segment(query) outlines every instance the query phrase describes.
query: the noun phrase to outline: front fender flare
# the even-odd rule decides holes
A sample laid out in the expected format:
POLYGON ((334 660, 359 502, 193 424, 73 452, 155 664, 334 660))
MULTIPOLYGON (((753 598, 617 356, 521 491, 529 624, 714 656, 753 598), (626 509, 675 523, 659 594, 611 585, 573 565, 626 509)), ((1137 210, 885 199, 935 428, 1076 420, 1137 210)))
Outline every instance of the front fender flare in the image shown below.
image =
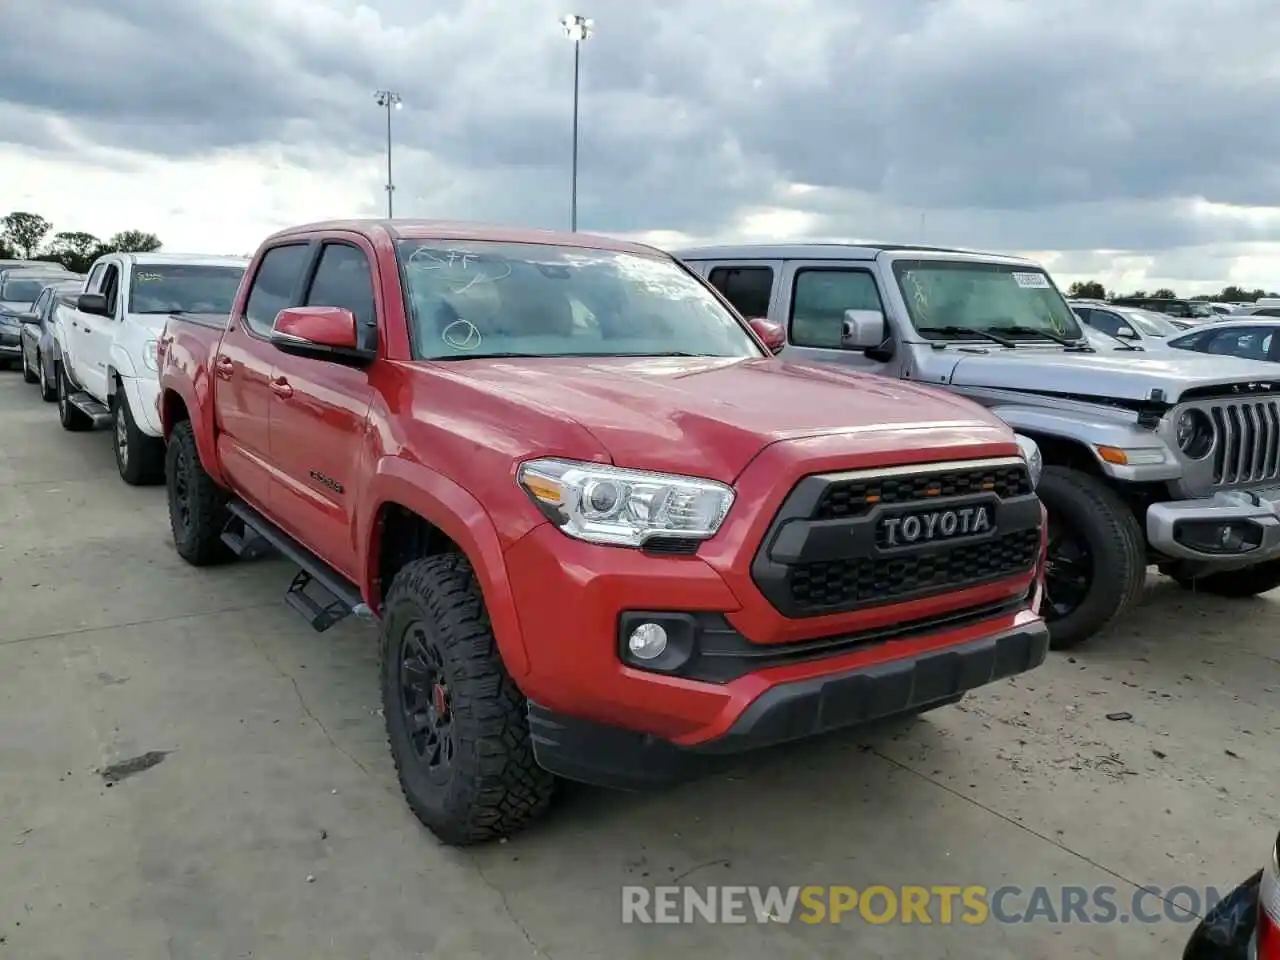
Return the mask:
POLYGON ((997 416, 1017 432, 1069 441, 1085 449, 1104 474, 1123 481, 1156 482, 1179 479, 1183 473, 1177 457, 1159 437, 1133 423, 1100 415, 1097 419, 1086 419, 1070 412, 1058 411, 1047 407, 1011 404, 1000 404, 988 408, 991 413, 997 416), (1166 463, 1123 466, 1104 461, 1097 450, 1101 446, 1132 450, 1136 447, 1157 447, 1165 451, 1166 463))
POLYGON ((529 672, 528 657, 505 564, 502 542, 490 517, 478 500, 456 482, 421 464, 394 457, 380 459, 362 501, 366 510, 358 519, 359 541, 365 548, 362 594, 371 608, 378 610, 384 598, 378 595, 379 534, 374 525, 382 506, 392 502, 412 511, 440 530, 462 549, 474 568, 502 658, 511 676, 518 681, 529 672))

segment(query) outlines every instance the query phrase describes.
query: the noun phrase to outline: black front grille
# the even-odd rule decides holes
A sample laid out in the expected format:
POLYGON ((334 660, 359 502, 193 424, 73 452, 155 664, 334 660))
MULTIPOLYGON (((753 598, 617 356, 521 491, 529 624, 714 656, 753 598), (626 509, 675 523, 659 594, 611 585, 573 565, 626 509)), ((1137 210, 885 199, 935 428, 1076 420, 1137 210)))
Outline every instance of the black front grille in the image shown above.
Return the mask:
POLYGON ((834 480, 825 491, 813 514, 813 519, 822 520, 861 516, 878 503, 895 504, 991 492, 1003 499, 1033 493, 1027 468, 1020 463, 975 469, 959 468, 940 471, 834 480))
POLYGON ((752 562, 753 580, 767 599, 786 617, 805 617, 844 612, 923 598, 1023 575, 1029 576, 1038 562, 1043 509, 1035 495, 1025 463, 1016 458, 887 470, 882 474, 824 475, 802 478, 781 507, 752 562))
POLYGON ((1027 529, 1003 535, 983 542, 959 546, 942 553, 902 555, 888 560, 867 558, 829 561, 795 566, 790 569, 789 584, 792 601, 805 613, 814 614, 898 598, 925 594, 1016 575, 1034 565, 1040 545, 1039 529, 1027 529))

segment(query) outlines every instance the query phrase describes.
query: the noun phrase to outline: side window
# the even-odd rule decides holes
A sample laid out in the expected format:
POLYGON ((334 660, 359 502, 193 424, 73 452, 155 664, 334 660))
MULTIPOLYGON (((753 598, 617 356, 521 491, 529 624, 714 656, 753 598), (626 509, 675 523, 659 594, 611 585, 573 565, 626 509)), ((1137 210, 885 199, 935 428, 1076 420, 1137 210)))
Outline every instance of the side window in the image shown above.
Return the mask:
POLYGON ((265 253, 254 277, 245 308, 245 320, 250 332, 265 338, 270 336, 277 314, 283 309, 292 305, 298 284, 309 262, 311 250, 306 242, 273 247, 265 253))
POLYGON ((1088 322, 1092 327, 1112 336, 1118 336, 1121 329, 1130 326, 1118 315, 1110 312, 1099 310, 1093 310, 1088 322))
POLYGON ((1256 316, 1271 317, 1280 317, 1280 308, 1272 307, 1268 307, 1256 311, 1254 315, 1256 316))
POLYGON ((774 272, 772 267, 717 267, 712 269, 708 277, 709 282, 746 318, 766 318, 773 288, 774 272))
POLYGON ((1187 304, 1179 302, 1166 303, 1163 307, 1163 312, 1170 316, 1178 318, 1185 318, 1190 317, 1192 313, 1187 304))
POLYGON ((37 317, 41 316, 48 302, 52 292, 50 288, 44 288, 30 309, 31 314, 37 317))
POLYGON ((340 307, 351 311, 362 331, 376 327, 372 273, 369 262, 364 252, 356 247, 341 243, 328 243, 323 248, 322 254, 305 301, 306 305, 340 307))
POLYGON ((798 271, 795 278, 791 306, 789 342, 797 346, 840 349, 844 314, 848 310, 884 310, 874 277, 868 270, 841 268, 806 268, 798 271))
POLYGON ((102 292, 105 297, 109 317, 115 317, 119 298, 119 283, 120 271, 114 263, 108 263, 102 281, 102 292))
POLYGON ((86 283, 85 292, 101 292, 100 283, 104 271, 106 267, 106 263, 98 263, 93 268, 86 283))
POLYGON ((1242 338, 1240 329, 1229 329, 1218 331, 1211 337, 1207 341, 1201 349, 1207 353, 1232 356, 1241 354, 1242 338))

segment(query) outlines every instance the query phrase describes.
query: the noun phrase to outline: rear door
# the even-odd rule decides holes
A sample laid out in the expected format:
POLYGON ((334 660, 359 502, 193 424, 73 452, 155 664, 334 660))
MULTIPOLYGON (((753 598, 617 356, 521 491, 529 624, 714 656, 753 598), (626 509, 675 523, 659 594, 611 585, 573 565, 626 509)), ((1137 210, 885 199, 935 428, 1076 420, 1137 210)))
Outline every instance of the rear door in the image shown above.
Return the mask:
POLYGON ((231 317, 214 359, 214 397, 220 462, 235 491, 252 505, 265 512, 270 509, 276 467, 272 460, 270 442, 270 419, 275 397, 270 386, 279 353, 268 341, 277 312, 300 301, 313 246, 308 240, 273 246, 259 259, 242 313, 231 317))
POLYGON ((747 319, 772 319, 779 322, 775 317, 775 304, 782 268, 782 261, 755 261, 702 263, 701 270, 711 284, 747 319))
MULTIPOLYGON (((367 442, 366 425, 372 394, 368 368, 276 352, 273 378, 277 391, 271 414, 271 453, 278 470, 272 496, 272 513, 278 524, 348 578, 356 579, 355 519, 356 475, 367 442)), ((379 306, 375 292, 381 289, 374 272, 377 259, 367 241, 354 236, 337 236, 325 239, 302 302, 308 306, 344 307, 355 316, 364 348, 377 349, 379 306)))

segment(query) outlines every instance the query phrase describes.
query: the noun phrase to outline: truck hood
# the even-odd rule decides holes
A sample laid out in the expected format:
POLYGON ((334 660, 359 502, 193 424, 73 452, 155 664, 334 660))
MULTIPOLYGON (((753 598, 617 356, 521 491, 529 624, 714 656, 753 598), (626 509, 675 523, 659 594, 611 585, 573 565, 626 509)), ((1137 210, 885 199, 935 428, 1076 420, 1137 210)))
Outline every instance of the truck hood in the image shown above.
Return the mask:
POLYGON ((1016 351, 982 354, 951 349, 930 353, 921 363, 920 380, 948 383, 955 387, 980 387, 1137 401, 1148 400, 1153 390, 1163 390, 1167 402, 1177 402, 1188 390, 1272 381, 1280 389, 1280 367, 1260 361, 1195 353, 1168 348, 1157 352, 1131 353, 1125 351, 1076 354, 1020 346, 1016 351))
POLYGON ((552 358, 516 361, 480 360, 433 364, 437 373, 522 407, 571 419, 592 433, 619 466, 697 475, 730 483, 763 448, 777 441, 831 435, 859 435, 858 449, 896 452, 911 445, 903 430, 931 431, 936 444, 940 433, 955 433, 955 442, 998 442, 1002 436, 1012 441, 1008 428, 969 400, 895 380, 839 370, 828 365, 810 366, 773 359, 696 358, 552 358))

